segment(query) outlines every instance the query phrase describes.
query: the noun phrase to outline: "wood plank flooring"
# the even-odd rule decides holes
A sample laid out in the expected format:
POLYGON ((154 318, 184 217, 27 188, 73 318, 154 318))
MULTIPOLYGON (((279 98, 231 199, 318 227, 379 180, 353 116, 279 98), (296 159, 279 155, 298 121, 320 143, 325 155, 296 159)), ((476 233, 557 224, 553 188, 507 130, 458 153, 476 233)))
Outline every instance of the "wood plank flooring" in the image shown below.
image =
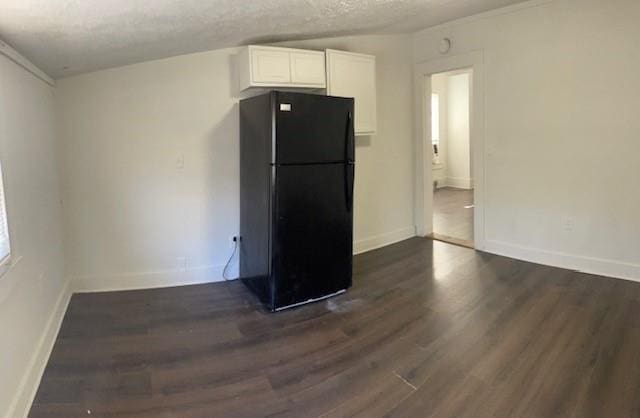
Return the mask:
POLYGON ((435 190, 434 194, 433 217, 433 225, 434 235, 441 237, 445 240, 450 239, 452 243, 459 242, 469 246, 473 246, 473 224, 474 208, 464 208, 473 204, 473 190, 459 189, 448 187, 444 187, 435 190))
POLYGON ((74 295, 29 416, 34 417, 321 417, 541 417, 640 417, 640 284, 589 275, 485 254, 439 242, 416 238, 358 256, 354 260, 354 286, 346 294, 318 303, 274 314, 265 312, 239 281, 162 289, 74 295))

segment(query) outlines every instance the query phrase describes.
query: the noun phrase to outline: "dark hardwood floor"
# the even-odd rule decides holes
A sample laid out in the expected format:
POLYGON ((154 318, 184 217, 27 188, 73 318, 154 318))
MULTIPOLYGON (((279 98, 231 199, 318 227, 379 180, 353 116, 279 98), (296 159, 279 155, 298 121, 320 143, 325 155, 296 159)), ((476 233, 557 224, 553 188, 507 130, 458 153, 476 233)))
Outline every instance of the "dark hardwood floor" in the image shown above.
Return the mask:
POLYGON ((344 417, 538 417, 615 418, 640 416, 640 284, 532 264, 425 239, 415 238, 355 257, 353 288, 345 294, 326 301, 275 314, 266 313, 238 281, 163 289, 74 295, 29 416, 36 417, 124 416, 129 417, 344 417))
POLYGON ((433 230, 435 235, 445 240, 449 239, 453 242, 459 242, 469 246, 473 246, 473 219, 474 209, 465 207, 473 205, 473 190, 450 188, 452 187, 444 187, 435 190, 433 198, 433 230))

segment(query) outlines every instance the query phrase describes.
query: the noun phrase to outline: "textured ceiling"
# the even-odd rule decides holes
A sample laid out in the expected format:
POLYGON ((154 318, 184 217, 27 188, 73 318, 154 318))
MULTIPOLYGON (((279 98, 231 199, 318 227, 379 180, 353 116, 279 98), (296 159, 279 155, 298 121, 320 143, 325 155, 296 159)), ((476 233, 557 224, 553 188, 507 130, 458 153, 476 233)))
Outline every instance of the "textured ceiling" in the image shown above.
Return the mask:
POLYGON ((408 32, 521 1, 517 0, 0 0, 0 37, 54 78, 154 59, 193 52, 251 43, 353 34, 408 32))

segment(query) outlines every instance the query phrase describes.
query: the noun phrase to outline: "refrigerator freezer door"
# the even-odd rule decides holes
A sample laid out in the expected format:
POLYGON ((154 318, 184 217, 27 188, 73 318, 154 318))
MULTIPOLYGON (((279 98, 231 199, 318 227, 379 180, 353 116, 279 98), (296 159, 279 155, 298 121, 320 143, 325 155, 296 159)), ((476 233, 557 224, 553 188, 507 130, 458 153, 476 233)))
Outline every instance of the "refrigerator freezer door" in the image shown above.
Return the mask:
POLYGON ((353 165, 345 164, 323 164, 316 165, 280 166, 276 167, 276 222, 273 246, 274 254, 275 296, 275 305, 276 309, 329 295, 351 286, 352 264, 352 217, 351 202, 347 200, 350 196, 345 190, 345 184, 351 178, 353 165))
POLYGON ((275 109, 276 115, 276 151, 275 164, 301 164, 352 161, 354 157, 353 124, 353 99, 307 94, 283 92, 277 92, 275 109))

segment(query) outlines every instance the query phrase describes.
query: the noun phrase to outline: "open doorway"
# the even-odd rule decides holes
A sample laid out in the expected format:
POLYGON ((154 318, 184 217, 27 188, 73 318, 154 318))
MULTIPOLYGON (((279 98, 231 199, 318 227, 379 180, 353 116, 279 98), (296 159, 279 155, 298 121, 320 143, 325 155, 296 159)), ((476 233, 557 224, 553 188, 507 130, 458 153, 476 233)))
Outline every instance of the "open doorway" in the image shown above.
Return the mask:
POLYGON ((470 110, 473 72, 471 68, 431 74, 431 131, 433 198, 433 238, 470 247, 474 247, 474 189, 470 110))
MULTIPOLYGON (((473 191, 473 210, 468 213, 472 218, 473 232, 472 245, 474 249, 483 250, 487 248, 485 229, 485 152, 490 159, 493 151, 484 149, 484 53, 480 50, 472 52, 440 57, 414 64, 415 112, 415 145, 416 153, 415 194, 414 207, 416 231, 417 236, 434 237, 434 182, 433 163, 434 157, 431 125, 432 85, 432 75, 470 69, 469 90, 469 145, 471 157, 470 165, 473 191)), ((456 239, 455 244, 469 245, 456 239)))

